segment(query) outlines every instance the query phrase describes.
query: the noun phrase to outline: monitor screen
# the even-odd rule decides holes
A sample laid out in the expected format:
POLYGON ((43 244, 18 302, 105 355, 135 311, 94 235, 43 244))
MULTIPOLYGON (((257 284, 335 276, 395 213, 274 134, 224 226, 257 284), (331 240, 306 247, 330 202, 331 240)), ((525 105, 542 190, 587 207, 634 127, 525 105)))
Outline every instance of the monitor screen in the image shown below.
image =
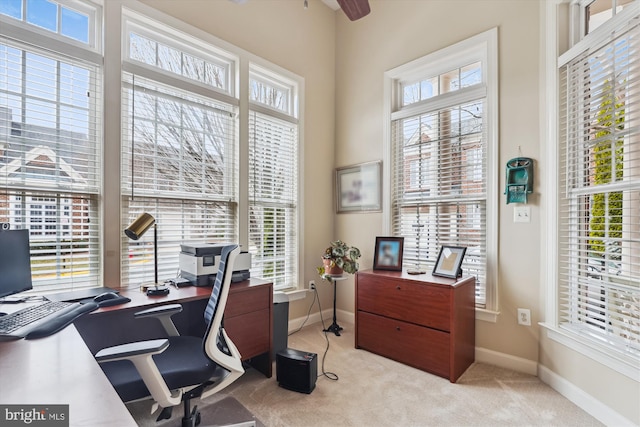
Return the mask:
POLYGON ((10 230, 0 231, 0 298, 13 294, 32 289, 32 283, 30 259, 29 234, 28 230, 25 229, 21 230, 10 230))

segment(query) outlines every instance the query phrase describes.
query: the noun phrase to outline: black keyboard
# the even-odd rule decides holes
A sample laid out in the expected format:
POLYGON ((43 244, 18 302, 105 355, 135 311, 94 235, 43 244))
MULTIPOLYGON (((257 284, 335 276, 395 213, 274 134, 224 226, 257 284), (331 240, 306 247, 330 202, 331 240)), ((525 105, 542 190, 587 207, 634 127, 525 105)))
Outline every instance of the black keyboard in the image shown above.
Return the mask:
POLYGON ((10 334, 21 328, 46 317, 52 314, 69 307, 72 303, 48 301, 41 304, 28 307, 2 317, 0 317, 0 334, 10 334))

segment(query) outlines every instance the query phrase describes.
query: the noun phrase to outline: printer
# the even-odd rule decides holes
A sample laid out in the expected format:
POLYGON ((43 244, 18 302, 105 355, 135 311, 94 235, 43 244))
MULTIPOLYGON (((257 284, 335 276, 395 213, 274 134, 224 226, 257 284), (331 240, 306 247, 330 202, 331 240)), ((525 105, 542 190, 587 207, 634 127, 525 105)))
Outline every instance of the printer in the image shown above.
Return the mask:
MULTIPOLYGON (((181 245, 181 251, 179 255, 179 266, 182 278, 187 279, 193 286, 213 286, 218 270, 222 248, 229 244, 207 243, 198 243, 190 244, 186 243, 181 245)), ((231 281, 234 282, 244 281, 250 278, 251 258, 251 254, 245 251, 238 254, 235 261, 231 281)))

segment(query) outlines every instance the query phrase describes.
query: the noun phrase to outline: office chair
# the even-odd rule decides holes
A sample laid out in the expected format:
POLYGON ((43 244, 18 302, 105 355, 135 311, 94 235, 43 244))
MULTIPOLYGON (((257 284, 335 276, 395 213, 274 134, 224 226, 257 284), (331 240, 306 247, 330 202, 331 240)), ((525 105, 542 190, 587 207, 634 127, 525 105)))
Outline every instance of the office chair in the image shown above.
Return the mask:
POLYGON ((153 308, 136 313, 135 318, 155 317, 159 319, 167 334, 167 338, 124 344, 100 350, 95 357, 122 400, 126 402, 152 397, 155 401, 152 412, 162 407, 157 421, 171 417, 171 408, 183 402, 184 410, 182 427, 193 426, 200 424, 200 414, 196 406, 190 411, 190 399, 197 397, 205 398, 221 390, 233 382, 244 373, 240 353, 227 335, 222 324, 235 259, 240 251, 239 245, 228 245, 223 248, 213 289, 204 313, 204 317, 207 327, 204 337, 180 336, 170 316, 183 310, 181 304, 172 304, 153 308))

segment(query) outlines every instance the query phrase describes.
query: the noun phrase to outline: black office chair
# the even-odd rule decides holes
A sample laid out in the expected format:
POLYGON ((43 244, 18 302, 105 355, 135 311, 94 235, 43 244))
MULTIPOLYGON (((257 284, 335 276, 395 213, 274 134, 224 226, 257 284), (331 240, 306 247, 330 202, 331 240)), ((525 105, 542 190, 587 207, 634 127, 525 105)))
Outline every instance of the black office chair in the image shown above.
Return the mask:
POLYGON ((100 350, 95 356, 110 381, 123 401, 127 402, 152 397, 155 401, 152 413, 159 407, 163 409, 156 420, 171 418, 171 408, 183 402, 184 408, 183 427, 199 425, 200 414, 196 406, 190 410, 190 399, 197 397, 208 397, 229 385, 244 373, 240 353, 227 335, 222 324, 223 315, 227 300, 235 258, 241 250, 236 244, 223 247, 216 279, 204 315, 207 328, 204 337, 180 336, 170 317, 183 310, 180 304, 165 305, 135 313, 135 318, 158 317, 169 338, 124 344, 100 350))

